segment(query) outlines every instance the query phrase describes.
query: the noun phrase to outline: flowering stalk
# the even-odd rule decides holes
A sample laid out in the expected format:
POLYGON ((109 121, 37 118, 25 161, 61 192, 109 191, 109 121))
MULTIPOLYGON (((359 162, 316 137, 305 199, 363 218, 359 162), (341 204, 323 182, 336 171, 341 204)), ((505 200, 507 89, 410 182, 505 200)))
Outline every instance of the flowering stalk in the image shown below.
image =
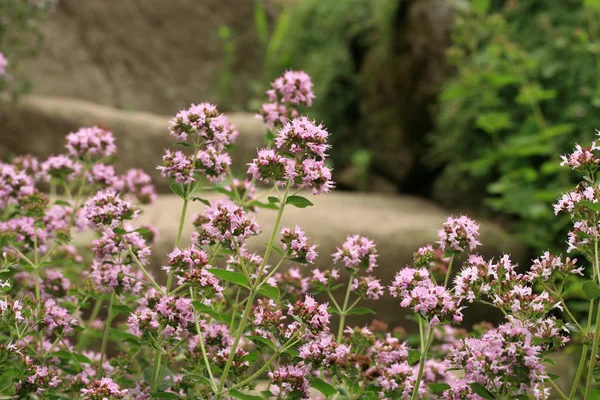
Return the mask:
POLYGON ((99 364, 98 370, 96 375, 96 379, 100 379, 102 377, 103 369, 103 363, 106 351, 106 350, 110 328, 113 317, 112 309, 116 294, 113 292, 110 297, 107 318, 105 322, 105 327, 101 347, 100 359, 99 364))
POLYGON ((351 291, 351 285, 355 275, 355 273, 351 273, 349 279, 343 305, 340 311, 340 319, 337 336, 337 341, 339 342, 341 341, 345 325, 345 319, 348 312, 348 304, 351 291))
POLYGON ((419 323, 421 346, 421 352, 419 362, 419 368, 413 391, 411 396, 411 400, 417 400, 419 391, 421 381, 423 376, 427 353, 432 342, 433 338, 433 327, 430 328, 426 340, 424 334, 424 319, 418 315, 419 323))
MULTIPOLYGON (((240 321, 240 323, 233 342, 231 350, 222 373, 218 389, 220 393, 223 389, 238 345, 244 330, 258 289, 261 283, 261 278, 272 249, 281 220, 286 203, 291 184, 289 182, 283 197, 279 200, 280 205, 272 232, 261 264, 258 270, 255 281, 250 288, 250 292, 246 301, 246 305, 240 321)), ((216 399, 218 400, 221 395, 217 395, 216 399)))
POLYGON ((447 287, 450 279, 453 262, 455 257, 455 253, 453 252, 450 259, 448 266, 448 270, 447 271, 444 282, 444 287, 447 287))
MULTIPOLYGON (((589 400, 591 395, 592 386, 594 381, 594 374, 600 341, 600 303, 599 303, 596 317, 596 321, 593 338, 592 349, 590 355, 590 359, 588 367, 586 386, 584 399, 589 400)), ((596 238, 594 245, 594 266, 596 271, 600 268, 600 263, 598 251, 598 241, 596 238)), ((595 272, 597 277, 600 282, 600 272, 595 272)), ((592 307, 590 307, 590 316, 592 313, 592 307)))

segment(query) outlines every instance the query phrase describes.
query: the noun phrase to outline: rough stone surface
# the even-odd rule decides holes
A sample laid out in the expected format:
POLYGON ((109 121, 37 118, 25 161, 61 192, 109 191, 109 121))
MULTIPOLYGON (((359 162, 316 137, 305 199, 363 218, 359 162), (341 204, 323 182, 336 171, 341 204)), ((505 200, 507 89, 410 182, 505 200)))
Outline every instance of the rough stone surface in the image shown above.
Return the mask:
MULTIPOLYGON (((319 243, 319 256, 315 265, 322 268, 332 268, 331 255, 344 241, 347 235, 355 233, 368 236, 376 242, 379 252, 379 266, 374 273, 388 286, 396 272, 412 261, 412 254, 420 246, 437 241, 437 231, 447 216, 447 212, 424 200, 408 196, 390 196, 371 194, 367 195, 342 192, 335 192, 325 195, 315 196, 305 194, 316 206, 303 209, 291 207, 285 209, 282 226, 292 226, 297 223, 304 228, 312 243, 319 243)), ((177 232, 182 201, 174 195, 161 196, 156 205, 144 211, 141 219, 158 227, 160 231, 160 238, 154 249, 154 270, 159 273, 158 266, 163 265, 173 246, 177 232)), ((499 255, 504 252, 512 254, 514 261, 524 263, 524 248, 495 224, 483 222, 481 228, 482 254, 490 257, 499 255)), ((369 305, 378 311, 378 317, 396 325, 406 325, 405 314, 397 304, 398 300, 386 295, 384 299, 369 305)), ((250 241, 250 248, 262 254, 275 220, 276 212, 271 210, 261 210, 256 217, 264 233, 250 241)), ((198 202, 191 202, 188 208, 188 215, 182 238, 189 238, 192 228, 192 214, 201 212, 205 206, 198 202)), ((472 306, 467 315, 469 321, 499 317, 480 306, 472 306)), ((214 200, 216 196, 203 193, 202 198, 214 200)), ((181 245, 188 245, 190 240, 184 240, 181 245)), ((366 320, 357 317, 356 321, 366 320)), ((306 273, 313 268, 308 267, 306 273)))
MULTIPOLYGON (((75 99, 29 95, 21 97, 17 103, 6 100, 0 103, 0 161, 12 155, 30 153, 42 158, 64 152, 65 135, 83 126, 98 124, 114 132, 119 150, 119 155, 116 167, 118 171, 123 171, 127 168, 142 168, 153 177, 159 190, 168 192, 168 180, 161 177, 155 166, 160 163, 165 148, 174 146, 175 142, 168 134, 168 120, 172 117, 142 112, 125 111, 75 99)), ((265 127, 251 113, 230 113, 228 118, 240 132, 235 149, 232 153, 234 171, 242 170, 247 162, 256 155, 256 148, 264 143, 265 127)))
POLYGON ((73 97, 121 108, 171 114, 190 103, 201 100, 220 101, 216 94, 220 89, 220 78, 228 72, 224 58, 225 41, 219 37, 219 29, 226 25, 231 31, 235 54, 231 73, 233 77, 231 98, 238 107, 244 107, 249 95, 249 82, 258 76, 261 64, 260 49, 253 21, 254 2, 234 0, 110 0, 96 1, 62 0, 41 28, 45 40, 40 56, 29 68, 35 93, 45 95, 73 97))

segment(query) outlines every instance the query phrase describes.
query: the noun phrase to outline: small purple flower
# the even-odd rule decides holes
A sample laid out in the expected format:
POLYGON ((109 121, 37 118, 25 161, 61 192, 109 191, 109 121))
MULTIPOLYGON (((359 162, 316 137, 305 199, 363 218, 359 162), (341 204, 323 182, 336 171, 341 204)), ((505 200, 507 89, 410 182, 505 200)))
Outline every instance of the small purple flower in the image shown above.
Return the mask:
POLYGON ((281 241, 284 250, 286 250, 292 258, 298 259, 300 263, 304 264, 309 263, 314 263, 318 253, 316 251, 317 245, 308 245, 308 238, 302 229, 298 225, 293 229, 284 227, 281 231, 282 236, 281 241))
POLYGON ((195 171, 194 167, 192 164, 192 160, 181 151, 172 152, 167 149, 164 156, 162 158, 163 162, 163 166, 157 166, 157 169, 161 171, 161 176, 174 179, 176 183, 184 184, 188 184, 195 181, 194 175, 195 171))
POLYGON ((258 151, 258 157, 248 164, 248 173, 255 179, 266 184, 273 182, 281 186, 296 176, 294 160, 285 157, 277 153, 271 149, 263 149, 258 151))
POLYGON ((130 202, 124 200, 112 189, 108 189, 97 193, 86 202, 82 209, 83 214, 85 215, 91 228, 99 228, 103 226, 114 228, 120 225, 123 221, 132 219, 137 216, 140 210, 136 210, 130 202))
POLYGON ((186 141, 191 136, 193 141, 199 139, 203 140, 206 144, 211 145, 220 150, 234 141, 238 134, 234 126, 228 122, 224 115, 220 114, 215 105, 208 103, 201 103, 197 105, 192 104, 189 108, 179 111, 176 115, 170 122, 169 130, 171 135, 180 140, 186 141))
POLYGON ((42 171, 45 175, 45 180, 49 181, 51 177, 56 179, 72 181, 81 171, 82 167, 80 163, 74 161, 65 155, 59 155, 57 156, 51 156, 41 165, 42 171))
POLYGON ((292 154, 298 154, 305 155, 309 157, 315 157, 326 158, 326 152, 330 146, 326 143, 329 134, 321 125, 317 125, 306 117, 299 117, 288 122, 280 129, 276 138, 275 143, 278 148, 287 147, 292 154))
POLYGON ((66 148, 71 156, 83 160, 98 160, 116 155, 117 150, 113 133, 107 130, 102 129, 97 126, 86 128, 82 128, 75 132, 67 135, 67 143, 66 148))
POLYGON ((294 180, 301 188, 312 189, 313 194, 327 193, 335 188, 335 183, 332 179, 332 176, 330 168, 326 166, 324 161, 313 159, 307 159, 296 165, 294 180))
POLYGON ((355 273, 363 270, 367 273, 371 273, 377 265, 377 258, 378 256, 376 247, 373 241, 366 237, 355 235, 349 235, 341 248, 338 247, 336 252, 332 255, 334 264, 341 261, 347 269, 355 273))
POLYGON ((443 251, 451 251, 462 252, 467 250, 474 251, 481 243, 477 240, 479 236, 479 225, 465 215, 458 218, 449 217, 438 232, 440 249, 443 251))

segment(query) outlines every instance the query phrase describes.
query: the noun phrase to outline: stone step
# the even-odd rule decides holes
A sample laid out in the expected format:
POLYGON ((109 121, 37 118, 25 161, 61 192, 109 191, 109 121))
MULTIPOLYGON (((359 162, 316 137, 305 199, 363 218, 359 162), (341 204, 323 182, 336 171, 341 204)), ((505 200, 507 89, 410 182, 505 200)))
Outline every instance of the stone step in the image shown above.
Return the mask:
MULTIPOLYGON (((144 112, 127 111, 71 98, 48 97, 33 95, 26 95, 19 98, 18 103, 5 98, 0 98, 0 161, 10 156, 29 153, 42 159, 64 152, 65 135, 83 126, 100 125, 112 131, 115 135, 120 155, 115 165, 119 173, 129 168, 142 168, 153 177, 159 191, 168 191, 168 181, 162 178, 156 168, 159 163, 166 147, 174 147, 176 141, 168 135, 168 122, 171 117, 144 112)), ((227 115, 229 121, 235 125, 240 133, 232 155, 234 171, 245 171, 245 164, 255 157, 257 148, 264 144, 265 126, 250 113, 232 113, 227 115)))
MULTIPOLYGON (((437 232, 448 216, 448 212, 425 200, 409 196, 393 196, 377 194, 362 194, 346 192, 335 192, 327 194, 314 196, 309 193, 302 194, 313 202, 315 206, 302 209, 287 206, 282 219, 282 225, 292 227, 299 224, 310 238, 310 243, 318 244, 319 256, 314 266, 303 267, 308 275, 315 266, 324 269, 333 267, 330 255, 344 242, 347 235, 356 233, 367 236, 375 241, 379 252, 379 265, 374 274, 381 279, 386 286, 390 284, 396 272, 412 262, 412 253, 422 246, 437 241, 437 232)), ((163 275, 157 268, 164 264, 176 238, 182 204, 182 200, 174 195, 162 195, 155 205, 144 210, 140 221, 153 224, 160 229, 160 236, 153 252, 153 269, 158 277, 163 275)), ((515 262, 526 264, 524 246, 510 236, 495 223, 481 221, 481 253, 487 257, 493 257, 506 253, 511 254, 515 262)), ((378 317, 396 325, 406 325, 405 314, 398 305, 398 300, 387 295, 379 301, 365 304, 378 311, 378 317)), ((250 249, 262 255, 276 217, 276 211, 261 209, 256 217, 263 233, 249 242, 250 249)), ((193 213, 201 213, 205 206, 199 202, 190 202, 183 234, 182 246, 187 246, 193 227, 191 222, 193 213)), ((477 321, 499 316, 478 305, 468 311, 466 320, 477 321)), ((211 201, 219 199, 217 195, 208 193, 199 195, 211 201)), ((278 262, 276 255, 270 261, 278 262)), ((358 317, 356 321, 365 321, 358 317)))

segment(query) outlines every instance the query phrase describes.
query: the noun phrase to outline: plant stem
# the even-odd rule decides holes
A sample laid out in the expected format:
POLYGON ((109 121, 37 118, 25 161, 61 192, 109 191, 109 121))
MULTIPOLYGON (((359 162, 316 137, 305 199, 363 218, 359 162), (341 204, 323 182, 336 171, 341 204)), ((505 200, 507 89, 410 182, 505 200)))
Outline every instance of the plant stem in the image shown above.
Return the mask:
POLYGON ((569 396, 569 400, 573 400, 575 397, 585 366, 586 359, 588 346, 587 344, 583 344, 580 360, 577 370, 575 378, 569 396))
POLYGON ((452 254, 448 267, 448 268, 444 282, 444 287, 447 287, 451 274, 452 266, 455 256, 456 255, 452 254))
POLYGON ((350 291, 351 285, 355 274, 354 272, 350 274, 344 301, 343 306, 340 313, 340 321, 338 329, 337 340, 338 344, 341 341, 343 334, 344 327, 348 304, 351 290, 350 291))
POLYGON ((561 398, 565 400, 569 400, 569 399, 562 391, 552 380, 553 379, 550 379, 544 382, 546 382, 550 383, 550 384, 561 398))
MULTIPOLYGON (((250 293, 247 299, 245 308, 238 327, 231 350, 221 376, 218 391, 221 392, 225 384, 238 345, 246 325, 251 308, 259 286, 264 269, 268 261, 275 238, 280 224, 291 183, 290 181, 287 186, 282 199, 280 199, 280 206, 272 232, 260 267, 255 280, 250 289, 250 293)), ((217 393, 216 400, 217 400, 221 397, 217 393)))
POLYGON ((108 313, 107 318, 105 322, 105 328, 101 347, 101 351, 99 365, 96 378, 98 381, 102 377, 103 369, 103 363, 106 351, 111 322, 112 322, 112 307, 116 296, 114 291, 111 295, 109 302, 108 313))
POLYGON ((599 345, 600 345, 600 305, 599 305, 596 318, 596 321, 593 339, 592 350, 590 355, 590 359, 588 369, 587 377, 585 394, 584 399, 589 400, 590 398, 592 388, 594 379, 593 377, 595 368, 599 345))
POLYGON ((161 368, 161 360, 162 354, 160 349, 156 349, 156 352, 154 360, 154 367, 152 380, 151 385, 151 392, 155 391, 156 390, 158 386, 158 382, 161 368))
MULTIPOLYGON (((175 244, 175 248, 179 247, 186 215, 187 211, 188 201, 188 193, 186 193, 186 197, 184 199, 183 205, 180 217, 178 232, 175 244)), ((172 271, 169 271, 167 279, 166 290, 169 294, 172 283, 172 278, 173 276, 172 271)))
POLYGON ((137 257, 133 252, 127 242, 125 238, 123 238, 123 243, 126 248, 131 256, 138 266, 142 271, 146 277, 152 284, 160 293, 165 294, 163 290, 158 284, 146 270, 141 263, 137 257))
MULTIPOLYGON (((424 343, 424 338, 425 337, 421 336, 421 354, 419 362, 419 368, 417 377, 411 398, 411 400, 416 400, 418 397, 418 393, 424 370, 424 365, 426 360, 426 356, 432 341, 433 337, 433 328, 430 328, 426 343, 424 343)), ((418 316, 419 320, 420 330, 424 330, 423 324, 424 322, 422 318, 418 316)))
MULTIPOLYGON (((212 372, 211 367, 207 355, 198 318, 196 311, 194 309, 194 314, 195 324, 198 336, 198 338, 203 358, 206 367, 209 375, 212 388, 216 390, 216 382, 212 372)), ((192 302, 195 298, 194 293, 192 288, 189 289, 192 302)))

